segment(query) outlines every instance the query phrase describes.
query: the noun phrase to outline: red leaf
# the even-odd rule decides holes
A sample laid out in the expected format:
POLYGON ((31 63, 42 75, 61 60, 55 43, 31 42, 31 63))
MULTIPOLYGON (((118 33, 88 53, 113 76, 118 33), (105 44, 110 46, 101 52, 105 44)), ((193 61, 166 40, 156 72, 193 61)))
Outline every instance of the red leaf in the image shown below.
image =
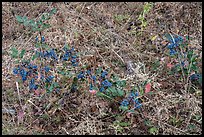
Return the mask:
POLYGON ((145 89, 145 93, 146 93, 150 92, 151 86, 151 84, 149 82, 147 85, 146 83, 145 89))
POLYGON ((92 94, 96 94, 97 91, 95 90, 90 90, 88 91, 92 94))
POLYGON ((171 69, 174 65, 173 66, 170 62, 169 64, 168 62, 167 67, 171 69))
POLYGON ((129 112, 126 114, 127 118, 131 118, 132 113, 130 112, 129 112))
POLYGON ((18 121, 23 121, 24 113, 23 111, 19 111, 18 114, 18 121))
POLYGON ((36 90, 34 91, 37 96, 39 96, 40 92, 39 90, 36 90))

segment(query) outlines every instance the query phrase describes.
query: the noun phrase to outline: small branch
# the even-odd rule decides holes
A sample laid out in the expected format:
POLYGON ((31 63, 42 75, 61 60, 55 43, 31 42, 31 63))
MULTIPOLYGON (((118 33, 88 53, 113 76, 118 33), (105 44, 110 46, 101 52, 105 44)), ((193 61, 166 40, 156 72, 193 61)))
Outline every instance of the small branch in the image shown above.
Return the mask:
POLYGON ((28 102, 35 106, 40 112, 42 110, 31 101, 29 99, 28 102))
POLYGON ((19 100, 21 108, 23 109, 21 99, 19 89, 18 82, 16 82, 16 84, 18 95, 19 100))
POLYGON ((68 136, 69 134, 63 126, 62 128, 66 133, 68 136))
MULTIPOLYGON (((184 83, 185 81, 185 76, 183 68, 181 63, 181 59, 179 55, 178 54, 179 63, 182 71, 183 79, 184 83)), ((172 33, 169 33, 173 40, 173 43, 175 43, 175 39, 174 38, 171 34, 172 33)), ((180 49, 182 52, 181 48, 180 46, 180 49)))
POLYGON ((119 56, 117 52, 115 52, 112 48, 112 50, 120 59, 123 63, 124 65, 125 63, 121 56, 119 56))

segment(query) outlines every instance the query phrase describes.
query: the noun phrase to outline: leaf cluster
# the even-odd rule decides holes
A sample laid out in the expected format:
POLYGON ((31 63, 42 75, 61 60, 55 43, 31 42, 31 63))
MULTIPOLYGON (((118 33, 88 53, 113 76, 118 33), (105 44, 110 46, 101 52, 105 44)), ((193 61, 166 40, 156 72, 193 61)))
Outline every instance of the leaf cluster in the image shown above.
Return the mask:
POLYGON ((45 21, 49 20, 51 16, 57 12, 57 10, 58 9, 54 8, 48 13, 44 13, 39 20, 35 21, 34 19, 27 19, 29 18, 25 16, 21 16, 17 15, 15 16, 17 21, 22 24, 26 27, 32 28, 30 29, 35 32, 38 31, 40 32, 44 30, 45 29, 50 27, 50 24, 44 23, 45 21))

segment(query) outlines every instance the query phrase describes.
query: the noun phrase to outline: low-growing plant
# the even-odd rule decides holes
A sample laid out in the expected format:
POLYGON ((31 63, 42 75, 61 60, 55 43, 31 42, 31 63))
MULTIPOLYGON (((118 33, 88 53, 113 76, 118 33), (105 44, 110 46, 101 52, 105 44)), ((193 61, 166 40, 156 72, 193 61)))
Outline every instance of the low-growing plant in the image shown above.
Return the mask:
POLYGON ((169 121, 173 126, 178 127, 182 124, 183 120, 183 119, 178 117, 172 116, 171 117, 169 121))
MULTIPOLYGON (((44 88, 45 86, 46 91, 49 92, 53 91, 54 89, 59 90, 60 87, 58 83, 54 81, 55 76, 53 76, 50 72, 52 66, 55 67, 51 64, 45 64, 43 62, 50 60, 50 63, 53 61, 57 61, 59 60, 57 55, 54 49, 50 49, 50 50, 37 51, 37 50, 32 54, 34 54, 31 59, 28 59, 24 61, 20 61, 16 68, 13 69, 13 73, 18 76, 20 76, 23 83, 28 79, 32 79, 31 80, 29 83, 29 89, 32 90, 36 90, 39 88, 44 88), (30 62, 32 61, 33 62, 38 59, 42 60, 41 61, 41 62, 38 66, 30 62)), ((77 57, 75 54, 74 48, 68 49, 67 48, 67 47, 63 49, 65 50, 65 54, 61 56, 61 62, 71 62, 70 66, 71 65, 74 67, 78 65, 77 57)), ((13 54, 12 53, 12 57, 17 57, 16 53, 19 53, 15 50, 12 50, 13 54), (15 56, 13 55, 14 53, 15 55, 15 56)), ((22 50, 22 52, 25 53, 25 50, 22 50)), ((20 54, 20 58, 22 55, 23 54, 20 54)), ((43 38, 42 39, 44 42, 43 38)))
POLYGON ((148 2, 144 5, 143 10, 139 16, 138 19, 141 23, 140 28, 141 26, 141 33, 147 25, 147 21, 146 21, 145 17, 151 9, 153 5, 153 3, 152 2, 148 2))
POLYGON ((153 135, 158 134, 158 128, 152 124, 152 123, 149 119, 145 119, 144 123, 148 128, 149 126, 148 131, 149 133, 153 135))
MULTIPOLYGON (((43 24, 43 21, 48 20, 55 12, 56 14, 56 9, 53 9, 50 13, 42 15, 41 19, 35 22, 32 20, 28 20, 27 17, 16 16, 17 21, 25 26, 31 27, 32 31, 37 31, 40 33, 40 37, 35 37, 35 51, 31 51, 32 57, 27 59, 23 61, 18 62, 19 64, 15 69, 14 67, 13 72, 17 77, 20 77, 24 85, 28 85, 30 91, 34 91, 38 95, 43 94, 39 92, 43 89, 45 89, 47 93, 53 92, 54 91, 58 91, 63 88, 63 85, 57 82, 57 77, 60 77, 62 79, 66 78, 66 75, 70 75, 69 71, 65 70, 62 68, 68 65, 74 67, 78 67, 78 62, 79 62, 77 53, 75 51, 74 47, 71 48, 67 45, 64 46, 63 51, 59 50, 56 53, 56 49, 50 48, 51 47, 47 44, 44 36, 41 36, 41 32, 45 29, 46 24, 43 24), (52 63, 53 62, 57 63, 62 62, 63 67, 58 68, 56 68, 58 74, 52 74, 51 70, 55 69, 52 63), (56 54, 60 52, 64 52, 60 56, 56 54), (38 63, 37 66, 34 62, 38 63), (25 81, 29 80, 29 82, 25 81)), ((113 74, 110 78, 108 75, 108 69, 104 70, 100 67, 95 70, 92 68, 81 69, 83 70, 78 73, 77 71, 74 75, 67 77, 68 79, 74 78, 71 80, 69 80, 69 84, 70 92, 74 92, 78 91, 80 87, 85 87, 80 85, 85 81, 88 85, 90 93, 95 94, 98 96, 115 101, 121 106, 124 105, 124 101, 120 104, 120 100, 117 99, 118 97, 123 98, 127 91, 125 91, 126 81, 121 79, 113 74)), ((131 105, 135 105, 135 108, 140 108, 141 106, 137 96, 134 101, 131 105)), ((12 57, 14 58, 18 57, 18 53, 18 49, 12 48, 12 57)), ((20 54, 19 57, 23 58, 23 56, 27 51, 23 49, 20 54)))
POLYGON ((27 19, 29 18, 25 16, 21 16, 17 15, 15 16, 17 21, 22 24, 26 27, 28 27, 34 32, 38 31, 40 32, 46 29, 47 27, 48 29, 51 25, 47 23, 43 23, 48 20, 49 20, 51 16, 55 14, 57 11, 56 7, 55 9, 54 7, 49 13, 45 13, 42 15, 40 19, 35 21, 34 19, 27 19))
POLYGON ((169 74, 175 75, 178 79, 182 79, 185 81, 183 82, 188 82, 188 78, 191 82, 200 84, 202 87, 202 74, 199 73, 198 66, 198 55, 195 54, 193 49, 188 46, 189 37, 188 39, 187 35, 185 38, 181 36, 174 34, 175 35, 168 33, 170 34, 166 34, 165 36, 170 43, 167 46, 169 50, 169 55, 172 59, 172 62, 167 65, 172 66, 171 69, 171 73, 169 74))
POLYGON ((129 17, 129 15, 115 15, 114 18, 115 21, 120 24, 125 20, 127 20, 129 17))

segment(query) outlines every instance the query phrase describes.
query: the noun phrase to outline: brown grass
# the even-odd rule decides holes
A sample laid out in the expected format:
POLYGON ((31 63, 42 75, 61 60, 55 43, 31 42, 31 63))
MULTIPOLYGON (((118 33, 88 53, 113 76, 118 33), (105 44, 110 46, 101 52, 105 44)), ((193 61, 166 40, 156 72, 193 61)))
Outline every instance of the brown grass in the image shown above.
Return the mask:
MULTIPOLYGON (((152 63, 164 56, 161 43, 163 34, 171 31, 183 35, 188 34, 192 39, 190 44, 196 49, 197 54, 201 55, 202 51, 201 21, 202 9, 201 3, 173 3, 159 2, 155 4, 146 17, 148 24, 142 35, 136 35, 127 29, 130 22, 138 22, 137 19, 143 8, 144 3, 140 2, 136 2, 132 3, 128 2, 116 2, 106 3, 92 2, 82 3, 84 2, 44 3, 35 2, 31 3, 23 2, 18 3, 12 2, 3 2, 2 5, 2 93, 2 109, 10 109, 15 110, 16 114, 2 113, 2 134, 74 134, 93 135, 116 134, 150 134, 148 131, 149 127, 144 124, 144 119, 149 119, 158 130, 157 134, 201 134, 202 130, 202 119, 201 123, 193 118, 196 114, 202 117, 202 98, 199 94, 203 92, 196 86, 196 92, 192 94, 185 90, 184 86, 191 83, 180 82, 176 79, 168 75, 165 64, 161 64, 157 71, 151 71, 151 67, 152 63), (16 86, 16 79, 12 73, 12 69, 15 65, 13 60, 10 56, 11 47, 15 47, 19 50, 24 49, 28 50, 33 50, 34 40, 38 33, 28 34, 28 30, 17 22, 14 15, 26 16, 31 19, 40 17, 42 13, 50 11, 54 7, 58 9, 57 13, 47 22, 53 26, 42 33, 50 47, 60 49, 67 43, 76 48, 80 53, 80 65, 86 64, 96 66, 103 66, 107 68, 111 68, 113 72, 118 74, 122 79, 126 79, 129 87, 133 84, 141 83, 148 79, 153 79, 153 95, 144 95, 142 98, 144 102, 142 109, 137 111, 128 119, 124 114, 122 118, 118 116, 114 116, 118 111, 114 109, 113 104, 102 99, 87 93, 88 88, 84 88, 84 91, 80 91, 80 94, 74 93, 70 94, 64 101, 63 107, 59 105, 63 95, 53 93, 47 94, 42 98, 37 97, 32 93, 29 92, 27 87, 20 85, 18 90, 16 86), (113 124, 116 120, 129 121, 131 125, 123 128, 122 132, 118 131, 119 126, 113 124), (170 121, 173 116, 182 120, 181 125, 173 125, 170 121), (20 122, 17 114, 24 109, 25 115, 20 122), (191 131, 187 128, 191 123, 197 127, 191 131), (150 42, 151 36, 159 35, 154 41, 150 42), (126 67, 131 65, 132 72, 128 72, 126 67), (119 16, 125 18, 120 20, 119 16)), ((135 29, 139 31, 138 24, 135 29)), ((26 56, 30 56, 28 51, 26 56)))

